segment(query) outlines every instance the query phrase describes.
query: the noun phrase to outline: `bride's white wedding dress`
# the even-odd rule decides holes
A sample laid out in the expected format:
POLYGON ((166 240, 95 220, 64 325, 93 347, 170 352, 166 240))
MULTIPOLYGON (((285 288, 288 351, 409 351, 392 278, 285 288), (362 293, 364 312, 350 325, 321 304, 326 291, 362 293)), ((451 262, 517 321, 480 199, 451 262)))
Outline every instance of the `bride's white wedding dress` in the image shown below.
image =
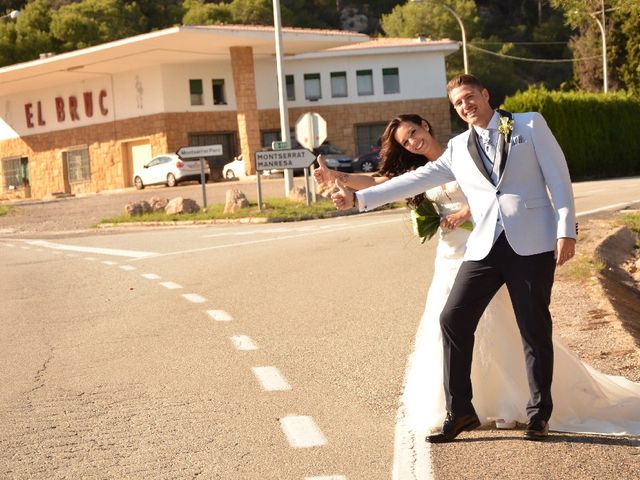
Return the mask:
MULTIPOLYGON (((405 426, 415 435, 421 435, 415 440, 424 441, 423 433, 442 427, 446 412, 443 384, 443 356, 439 317, 462 260, 464 248, 469 232, 463 228, 441 234, 437 247, 433 280, 428 292, 425 310, 417 332, 414 351, 409 359, 399 414, 405 426)), ((549 427, 557 431, 640 435, 640 385, 618 376, 606 375, 591 368, 554 337, 554 374, 552 390, 554 408, 549 427)), ((480 321, 476 332, 472 371, 473 403, 481 421, 486 424, 496 419, 515 420, 522 423, 527 423, 525 408, 529 395, 522 343, 506 287, 503 287, 491 302, 480 321)), ((456 182, 427 191, 428 197, 436 203, 442 216, 454 213, 464 205, 465 199, 456 182)))

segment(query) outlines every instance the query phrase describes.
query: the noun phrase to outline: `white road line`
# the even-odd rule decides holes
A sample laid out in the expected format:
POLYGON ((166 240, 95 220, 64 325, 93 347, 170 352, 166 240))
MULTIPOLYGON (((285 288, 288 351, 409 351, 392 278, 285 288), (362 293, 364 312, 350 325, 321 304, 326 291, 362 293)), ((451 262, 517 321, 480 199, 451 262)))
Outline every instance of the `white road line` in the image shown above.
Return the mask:
POLYGON ((288 416, 280 419, 280 424, 289 444, 293 448, 307 448, 323 446, 327 444, 327 439, 317 426, 311 416, 288 416))
POLYGON ((243 335, 238 335, 230 337, 230 338, 236 349, 243 351, 248 351, 257 350, 258 347, 249 336, 243 335))
POLYGON ((15 248, 15 245, 10 243, 6 243, 2 244, 8 247, 15 248))
POLYGON ((94 257, 84 257, 85 260, 90 261, 95 261, 98 260, 94 257))
POLYGON ((31 250, 31 247, 23 246, 22 246, 19 248, 26 250, 31 250))
POLYGON ((347 480, 347 477, 343 475, 327 475, 329 476, 324 475, 326 476, 321 476, 305 477, 305 480, 347 480))
POLYGON ((159 280, 161 277, 159 275, 152 273, 143 273, 145 274, 141 274, 141 276, 147 279, 152 280, 159 280))
POLYGON ((66 256, 69 257, 78 257, 78 255, 76 254, 71 253, 67 253, 66 256))
POLYGON ((624 207, 633 203, 638 202, 636 201, 630 201, 632 202, 627 202, 619 203, 602 207, 595 209, 583 212, 580 212, 575 215, 578 217, 588 215, 595 213, 602 212, 600 211, 612 210, 617 208, 624 207))
POLYGON ((71 251, 116 256, 136 258, 143 258, 158 255, 153 252, 138 251, 92 247, 62 244, 41 240, 34 240, 32 241, 27 241, 28 244, 39 246, 56 250, 71 251))
POLYGON ((131 271, 136 270, 136 267, 129 265, 121 265, 120 268, 126 271, 131 271))
MULTIPOLYGON (((250 240, 250 241, 219 245, 164 253, 159 253, 146 258, 155 258, 193 253, 205 251, 229 248, 236 248, 242 246, 273 242, 278 242, 283 240, 306 237, 321 234, 330 233, 338 231, 353 229, 398 222, 397 218, 383 220, 374 222, 360 223, 356 225, 347 225, 343 227, 315 231, 298 234, 287 235, 264 239, 250 240)), ((139 258, 132 261, 141 260, 139 258)))
POLYGON ((103 261, 102 263, 106 265, 117 265, 117 262, 111 261, 103 261))
POLYGON ((207 310, 207 313, 213 320, 226 322, 234 320, 230 314, 223 310, 207 310))
POLYGON ((252 367, 252 371, 262 386, 263 390, 270 392, 271 391, 286 391, 291 390, 291 386, 277 368, 272 366, 266 366, 262 367, 252 367))
POLYGON ((160 285, 168 289, 181 289, 184 288, 180 285, 176 283, 169 281, 165 282, 161 282, 160 285))
POLYGON ((189 301, 193 303, 205 303, 207 299, 197 294, 191 293, 185 293, 187 294, 182 294, 182 297, 189 301))

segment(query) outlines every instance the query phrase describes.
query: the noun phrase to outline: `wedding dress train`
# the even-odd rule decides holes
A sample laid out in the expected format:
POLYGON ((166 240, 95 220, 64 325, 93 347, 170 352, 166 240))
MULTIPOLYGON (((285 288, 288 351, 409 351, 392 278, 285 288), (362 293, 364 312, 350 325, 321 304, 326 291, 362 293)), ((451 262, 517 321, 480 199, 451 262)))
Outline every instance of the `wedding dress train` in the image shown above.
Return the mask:
MULTIPOLYGON (((428 294, 424 313, 417 332, 414 351, 409 358, 400 408, 404 424, 416 434, 422 435, 442 426, 446 412, 443 384, 443 356, 439 316, 450 290, 461 262, 468 231, 457 229, 440 235, 437 247, 434 274, 428 294)), ((554 408, 549 427, 557 431, 640 435, 640 383, 634 383, 622 377, 602 374, 583 362, 554 336, 554 375, 552 389, 554 408)), ((529 394, 522 343, 507 290, 503 286, 492 301, 480 321, 476 332, 472 370, 473 404, 482 422, 486 424, 496 419, 515 420, 522 423, 528 422, 525 409, 529 394)), ((436 203, 442 215, 452 214, 461 208, 466 198, 453 182, 426 192, 430 199, 436 203)))

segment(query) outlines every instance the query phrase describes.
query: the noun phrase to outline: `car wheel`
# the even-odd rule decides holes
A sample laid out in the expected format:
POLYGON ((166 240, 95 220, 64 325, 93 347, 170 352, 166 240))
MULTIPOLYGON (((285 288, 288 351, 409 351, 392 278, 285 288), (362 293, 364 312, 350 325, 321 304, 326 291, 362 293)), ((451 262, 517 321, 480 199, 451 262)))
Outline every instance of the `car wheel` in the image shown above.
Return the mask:
POLYGON ((134 180, 135 187, 139 190, 144 189, 144 184, 141 178, 137 176, 136 176, 134 180))
POLYGON ((226 179, 231 180, 235 178, 235 174, 234 174, 233 170, 230 169, 226 171, 224 176, 225 176, 226 179))
POLYGON ((170 172, 167 176, 167 184, 169 187, 173 187, 176 186, 177 182, 175 176, 171 173, 170 172))
POLYGON ((370 160, 367 160, 363 161, 360 167, 362 171, 367 173, 372 172, 376 170, 376 166, 374 162, 370 160))

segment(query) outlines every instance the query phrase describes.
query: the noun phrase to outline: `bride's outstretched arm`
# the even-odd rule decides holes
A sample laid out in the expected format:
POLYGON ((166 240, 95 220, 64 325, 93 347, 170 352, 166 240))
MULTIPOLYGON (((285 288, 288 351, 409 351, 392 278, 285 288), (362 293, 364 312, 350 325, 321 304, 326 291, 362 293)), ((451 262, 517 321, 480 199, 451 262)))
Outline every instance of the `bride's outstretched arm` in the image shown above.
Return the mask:
POLYGON ((326 165, 326 161, 323 155, 317 156, 318 168, 314 170, 314 178, 317 183, 322 184, 334 184, 336 179, 340 181, 344 186, 352 190, 359 190, 380 184, 388 180, 388 178, 383 176, 374 177, 366 174, 348 173, 339 172, 331 169, 326 165))

